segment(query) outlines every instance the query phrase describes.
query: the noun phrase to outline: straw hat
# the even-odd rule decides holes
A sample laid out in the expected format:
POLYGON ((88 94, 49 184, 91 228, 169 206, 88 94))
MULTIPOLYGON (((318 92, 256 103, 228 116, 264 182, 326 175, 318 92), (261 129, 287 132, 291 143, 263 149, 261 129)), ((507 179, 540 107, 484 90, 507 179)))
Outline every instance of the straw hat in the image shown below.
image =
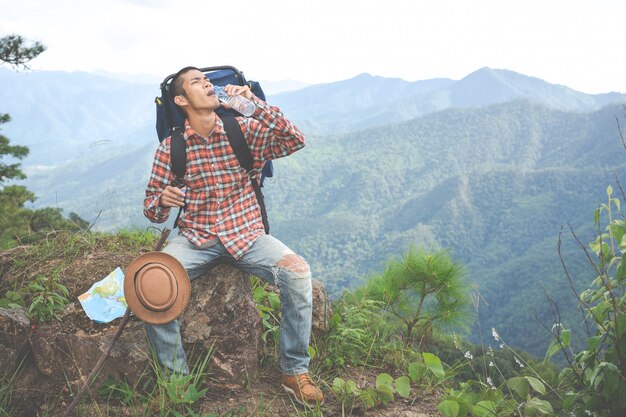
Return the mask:
POLYGON ((162 252, 149 252, 136 257, 126 270, 124 282, 124 295, 129 308, 138 318, 147 323, 154 324, 162 324, 170 322, 180 316, 189 303, 190 295, 190 282, 187 272, 178 260, 169 254, 162 252))

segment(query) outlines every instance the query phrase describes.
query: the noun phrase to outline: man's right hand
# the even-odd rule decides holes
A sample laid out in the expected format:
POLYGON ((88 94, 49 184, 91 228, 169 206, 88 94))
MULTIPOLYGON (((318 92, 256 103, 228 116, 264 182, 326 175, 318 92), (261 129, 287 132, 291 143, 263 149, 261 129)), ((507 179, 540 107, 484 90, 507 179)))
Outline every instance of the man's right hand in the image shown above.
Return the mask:
POLYGON ((160 207, 183 207, 185 204, 184 200, 186 188, 179 188, 167 185, 160 197, 159 202, 160 207))

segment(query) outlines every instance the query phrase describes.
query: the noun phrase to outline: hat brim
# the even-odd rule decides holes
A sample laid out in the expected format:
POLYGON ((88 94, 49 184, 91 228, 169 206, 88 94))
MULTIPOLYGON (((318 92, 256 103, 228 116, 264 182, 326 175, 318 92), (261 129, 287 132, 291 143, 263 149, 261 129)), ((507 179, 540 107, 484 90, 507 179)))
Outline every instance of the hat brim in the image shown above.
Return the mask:
POLYGON ((137 256, 126 269, 124 281, 124 294, 126 302, 131 311, 141 320, 150 324, 163 324, 168 323, 180 316, 189 304, 191 288, 189 278, 187 272, 179 261, 171 255, 163 252, 151 252, 137 256), (172 303, 165 309, 157 311, 145 305, 140 299, 135 281, 138 273, 146 267, 165 273, 168 277, 173 275, 173 280, 172 284, 176 292, 175 298, 172 303))

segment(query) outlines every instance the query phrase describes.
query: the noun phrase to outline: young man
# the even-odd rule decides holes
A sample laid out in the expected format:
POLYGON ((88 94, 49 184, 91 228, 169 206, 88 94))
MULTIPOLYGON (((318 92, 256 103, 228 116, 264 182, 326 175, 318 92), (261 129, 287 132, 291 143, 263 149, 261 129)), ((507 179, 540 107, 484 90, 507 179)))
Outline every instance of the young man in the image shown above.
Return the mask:
MULTIPOLYGON (((251 182, 257 180, 265 161, 287 156, 305 146, 304 136, 293 124, 283 117, 278 108, 269 106, 252 94, 247 86, 226 86, 225 91, 230 95, 240 95, 254 102, 257 108, 250 118, 237 118, 254 159, 252 179, 240 165, 230 145, 221 120, 215 111, 220 105, 211 83, 201 71, 193 67, 186 67, 179 71, 172 80, 170 89, 174 102, 186 113, 184 132, 187 160, 183 187, 173 185, 175 178, 171 171, 170 150, 171 137, 166 139, 158 147, 146 191, 144 213, 152 222, 164 222, 168 218, 171 208, 186 207, 179 221, 180 234, 172 239, 164 250, 178 259, 188 272, 190 279, 194 279, 217 263, 228 263, 278 286, 281 294, 282 312, 279 365, 282 385, 300 403, 314 404, 323 402, 323 394, 308 375, 309 356, 308 349, 312 316, 311 274, 307 263, 281 242, 265 232, 260 211, 251 182)), ((163 325, 145 324, 148 337, 161 363, 176 372, 189 373, 182 345, 178 320, 163 325)))

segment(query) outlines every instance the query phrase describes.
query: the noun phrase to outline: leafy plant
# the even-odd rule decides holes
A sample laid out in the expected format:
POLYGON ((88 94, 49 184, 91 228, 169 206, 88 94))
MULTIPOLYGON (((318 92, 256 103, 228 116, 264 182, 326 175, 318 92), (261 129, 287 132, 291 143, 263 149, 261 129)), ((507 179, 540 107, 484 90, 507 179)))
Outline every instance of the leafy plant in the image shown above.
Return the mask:
POLYGON ((365 285, 364 296, 384 304, 383 311, 393 318, 399 319, 405 326, 405 336, 407 343, 411 342, 416 329, 420 336, 430 336, 433 327, 438 324, 466 328, 472 319, 470 291, 463 278, 464 273, 461 265, 453 260, 445 251, 439 251, 432 254, 411 248, 402 260, 391 262, 383 274, 372 279, 365 285))
POLYGON ((272 291, 267 291, 268 284, 258 277, 252 277, 251 281, 253 293, 252 295, 261 318, 263 327, 262 340, 266 343, 268 335, 271 335, 275 346, 278 346, 280 338, 280 317, 281 303, 279 295, 272 291))
MULTIPOLYGON (((559 376, 565 395, 562 406, 576 416, 591 412, 598 416, 626 415, 626 266, 624 262, 626 255, 626 224, 621 213, 621 201, 613 196, 613 188, 609 185, 606 190, 607 202, 599 206, 594 213, 594 223, 598 233, 596 239, 588 245, 595 256, 595 260, 585 247, 571 230, 573 235, 584 251, 596 275, 590 287, 578 294, 580 308, 585 314, 586 323, 593 331, 587 339, 586 347, 575 353, 571 337, 571 331, 560 326, 555 327, 554 338, 545 357, 549 358, 558 352, 562 352, 568 364, 561 372, 559 376), (602 228, 603 220, 606 225, 602 228)), ((573 285, 571 276, 563 261, 564 268, 572 289, 576 292, 573 285)))
POLYGON ((44 276, 39 276, 32 281, 28 286, 28 290, 32 297, 32 300, 28 310, 28 314, 31 319, 40 322, 45 322, 54 319, 60 320, 59 314, 70 301, 66 298, 70 295, 67 288, 59 282, 60 279, 57 273, 53 273, 50 277, 44 276))

